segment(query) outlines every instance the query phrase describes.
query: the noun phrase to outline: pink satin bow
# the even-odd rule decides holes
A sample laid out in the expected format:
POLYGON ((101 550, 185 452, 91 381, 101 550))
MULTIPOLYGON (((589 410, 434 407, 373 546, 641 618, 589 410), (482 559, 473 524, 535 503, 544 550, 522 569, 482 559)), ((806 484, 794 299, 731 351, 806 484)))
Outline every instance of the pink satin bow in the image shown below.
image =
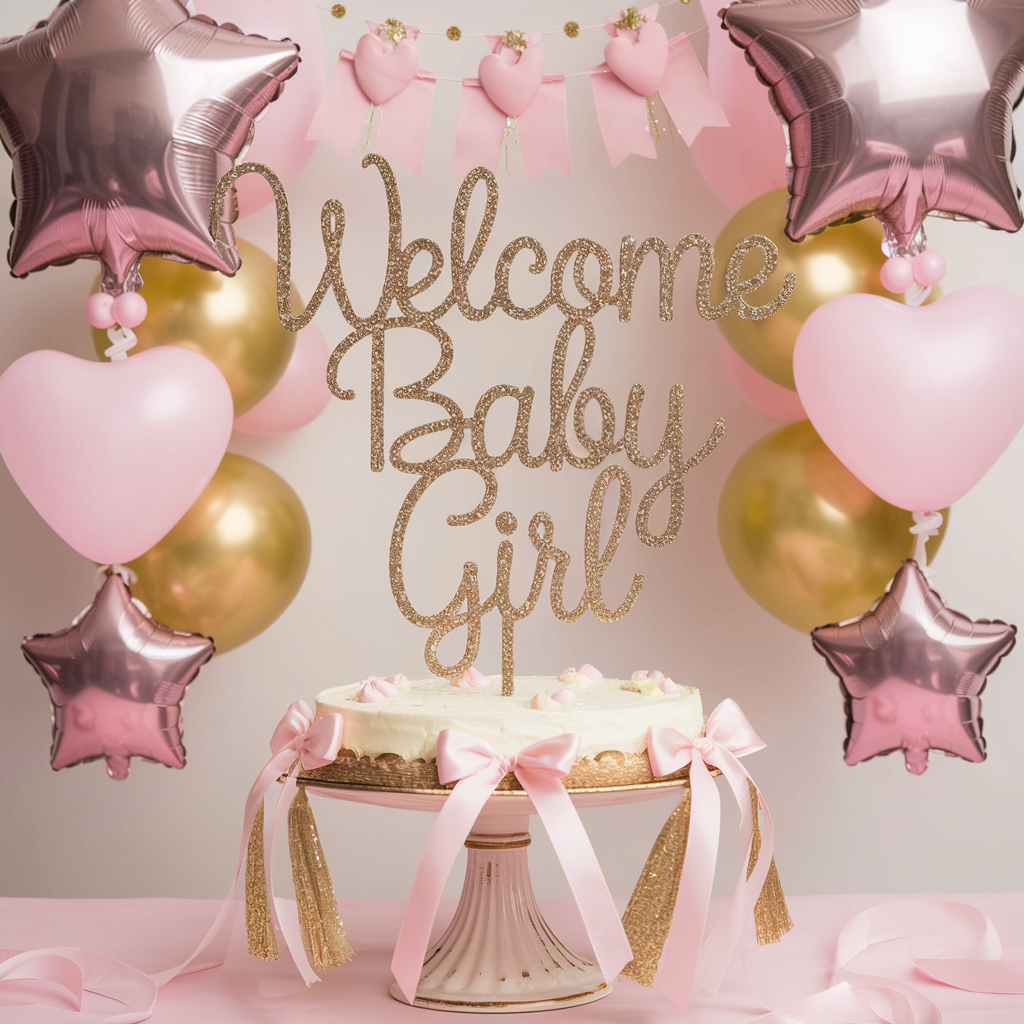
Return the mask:
POLYGON ((745 874, 754 833, 747 772, 737 759, 766 747, 736 703, 729 698, 718 705, 707 720, 704 737, 693 739, 669 727, 650 727, 648 734, 648 753, 654 777, 663 777, 690 766, 691 809, 685 857, 671 929, 665 944, 655 984, 680 1008, 686 1010, 694 979, 710 994, 715 995, 738 943, 745 923, 751 918, 773 856, 774 834, 770 815, 763 799, 758 795, 764 818, 761 847, 755 868, 748 879, 745 874), (734 889, 724 913, 705 942, 701 943, 715 874, 720 826, 720 802, 717 788, 707 766, 718 767, 732 790, 741 814, 740 831, 745 852, 734 889))
POLYGON ((579 736, 568 733, 534 743, 510 758, 502 756, 486 741, 461 731, 446 728, 438 735, 437 764, 441 784, 457 783, 440 812, 418 868, 392 960, 392 971, 406 1000, 413 1002, 443 888, 459 851, 488 799, 508 772, 514 772, 544 824, 577 903, 598 963, 607 982, 612 982, 633 955, 592 846, 569 795, 561 781, 578 759, 579 736))

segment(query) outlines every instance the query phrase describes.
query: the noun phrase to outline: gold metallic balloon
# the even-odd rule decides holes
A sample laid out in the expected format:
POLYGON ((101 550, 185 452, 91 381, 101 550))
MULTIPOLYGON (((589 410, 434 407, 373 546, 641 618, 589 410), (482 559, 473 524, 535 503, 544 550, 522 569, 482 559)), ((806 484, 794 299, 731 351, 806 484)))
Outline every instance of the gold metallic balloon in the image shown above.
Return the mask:
MULTIPOLYGON (((912 513, 894 507, 872 493, 838 461, 806 420, 775 431, 754 444, 739 460, 724 485, 718 512, 719 536, 725 557, 734 575, 750 596, 777 618, 803 632, 864 613, 881 594, 903 560, 911 556, 914 546, 912 513)), ((946 509, 940 535, 927 543, 929 559, 937 552, 949 518, 946 509)))
MULTIPOLYGON (((788 191, 783 188, 763 195, 739 210, 723 229, 715 242, 716 254, 724 261, 737 243, 751 234, 767 235, 779 248, 779 264, 768 283, 748 297, 751 304, 763 303, 776 294, 785 274, 792 272, 798 277, 795 291, 783 309, 762 321, 744 320, 734 313, 719 321, 722 332, 738 354, 759 373, 779 384, 795 390, 791 357, 797 336, 807 317, 822 303, 841 295, 866 292, 901 301, 882 287, 878 274, 886 258, 881 249, 884 228, 874 218, 830 228, 795 244, 785 234, 788 191)), ((750 278, 760 268, 759 255, 749 255, 744 263, 743 278, 750 278)), ((929 302, 939 297, 935 288, 929 302)))
MULTIPOLYGON (((134 330, 139 341, 128 356, 160 345, 175 344, 197 351, 215 363, 228 381, 234 402, 236 418, 265 397, 281 377, 291 358, 295 336, 280 324, 277 305, 277 264, 267 253, 250 243, 238 238, 237 247, 243 264, 234 277, 166 259, 151 257, 143 259, 140 267, 144 283, 141 293, 148 303, 148 318, 134 330)), ((109 345, 106 331, 93 329, 94 346, 100 357, 109 345)), ((302 308, 294 285, 292 289, 293 308, 302 308)))
POLYGON ((156 546, 129 565, 139 576, 132 593, 146 605, 156 621, 182 631, 197 632, 213 638, 219 654, 251 639, 271 624, 291 602, 305 578, 310 558, 311 542, 309 521, 299 497, 281 477, 265 466, 246 457, 228 453, 201 496, 174 528, 156 546))

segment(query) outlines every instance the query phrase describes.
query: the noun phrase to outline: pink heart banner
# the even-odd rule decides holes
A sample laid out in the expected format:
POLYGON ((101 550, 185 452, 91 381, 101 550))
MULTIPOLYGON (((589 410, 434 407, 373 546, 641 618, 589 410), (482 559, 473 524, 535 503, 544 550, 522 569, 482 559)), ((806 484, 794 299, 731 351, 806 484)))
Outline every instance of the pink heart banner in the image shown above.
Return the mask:
POLYGON ((421 173, 436 76, 418 68, 419 54, 414 41, 419 29, 406 25, 406 36, 392 48, 378 35, 380 24, 367 20, 369 32, 361 37, 354 53, 342 50, 307 136, 311 140, 327 140, 345 159, 349 156, 366 124, 367 118, 379 111, 379 122, 375 150, 390 161, 401 163, 419 177, 421 173))
POLYGON ((651 130, 651 98, 658 95, 686 144, 691 145, 704 127, 729 127, 729 122, 710 85, 685 32, 668 39, 662 26, 654 21, 658 8, 656 4, 642 12, 648 20, 636 31, 619 27, 613 18, 606 21, 605 28, 612 37, 605 49, 606 62, 591 69, 591 80, 600 128, 612 166, 617 166, 630 154, 656 159, 656 139, 651 130))
POLYGON ((529 179, 548 169, 571 175, 566 118, 565 78, 561 75, 544 75, 544 55, 537 45, 541 35, 534 33, 527 37, 527 47, 521 53, 505 45, 501 36, 487 37, 493 49, 480 63, 477 79, 463 79, 453 170, 453 176, 460 178, 478 165, 497 169, 503 146, 518 143, 524 177, 529 179))

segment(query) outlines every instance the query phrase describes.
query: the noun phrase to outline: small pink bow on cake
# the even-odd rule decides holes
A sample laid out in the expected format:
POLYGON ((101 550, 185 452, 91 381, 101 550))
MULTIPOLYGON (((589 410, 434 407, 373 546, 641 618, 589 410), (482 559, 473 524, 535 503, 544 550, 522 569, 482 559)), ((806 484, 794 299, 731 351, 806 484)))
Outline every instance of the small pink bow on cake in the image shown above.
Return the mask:
POLYGON ((680 1009, 687 1006, 694 979, 712 995, 717 993, 746 921, 751 918, 772 862, 774 833, 767 806, 755 786, 758 802, 764 813, 761 845, 753 871, 746 877, 754 833, 751 799, 752 779, 738 759, 766 747, 734 700, 726 699, 709 715, 703 737, 692 738, 670 727, 656 726, 648 730, 647 750, 653 775, 657 778, 673 775, 689 765, 691 804, 686 850, 671 929, 664 946, 655 983, 680 1009), (746 851, 733 892, 724 913, 705 942, 702 938, 714 879, 720 828, 720 799, 708 767, 718 768, 731 788, 740 812, 741 847, 746 851))
POLYGON ((512 756, 500 755, 486 740, 458 730, 445 729, 438 735, 437 764, 440 783, 456 785, 442 807, 419 865, 392 961, 392 969, 400 989, 410 1004, 414 999, 437 907, 456 857, 485 804, 507 773, 513 772, 532 801, 547 830, 584 921, 596 957, 607 982, 611 983, 633 955, 595 854, 571 798, 561 781, 578 761, 580 736, 567 733, 533 743, 512 756))
POLYGON ((273 756, 267 767, 282 765, 280 772, 292 768, 297 760, 304 769, 313 769, 331 763, 336 757, 341 744, 343 721, 341 714, 329 714, 314 724, 312 711, 306 702, 299 700, 290 706, 271 737, 270 744, 273 756), (286 765, 287 753, 293 754, 291 762, 286 765))
POLYGON ((632 18, 610 18, 605 21, 605 29, 611 37, 605 49, 605 62, 590 71, 599 124, 611 163, 616 166, 631 153, 655 159, 660 132, 652 101, 659 96, 673 123, 662 128, 669 132, 677 130, 688 146, 704 127, 728 127, 728 121, 711 88, 685 32, 669 39, 663 27, 657 23, 658 5, 654 4, 639 11, 631 10, 632 18))

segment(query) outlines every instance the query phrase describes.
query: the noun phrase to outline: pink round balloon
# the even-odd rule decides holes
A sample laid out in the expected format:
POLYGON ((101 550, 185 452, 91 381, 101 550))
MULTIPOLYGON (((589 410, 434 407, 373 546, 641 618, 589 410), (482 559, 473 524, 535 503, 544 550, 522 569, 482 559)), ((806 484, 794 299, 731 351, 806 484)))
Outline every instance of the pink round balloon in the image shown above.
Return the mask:
POLYGON ((125 328, 132 329, 142 324, 148 314, 148 305, 144 297, 139 292, 129 291, 121 294, 114 301, 112 307, 112 314, 115 322, 125 328))
POLYGON ((234 422, 235 429, 250 434, 266 436, 282 434, 296 430, 313 421, 325 408, 331 396, 326 380, 326 369, 331 350, 321 332, 316 326, 308 326, 297 334, 292 357, 282 376, 269 394, 234 422))
POLYGON ((925 251, 913 258, 913 276, 917 283, 923 287, 934 286, 942 280, 946 272, 946 261, 940 253, 933 251, 925 251))
POLYGON ((99 363, 50 350, 33 351, 14 362, 0 377, 0 453, 17 484, 45 521, 75 550, 98 563, 124 563, 141 555, 159 541, 194 503, 218 467, 230 439, 233 403, 227 382, 215 365, 201 354, 176 346, 162 346, 116 362, 99 363))
POLYGON ((902 294, 913 286, 915 279, 914 263, 910 258, 895 256, 886 260, 880 271, 880 279, 883 286, 887 291, 896 294, 902 294))
POLYGON ((767 192, 787 185, 785 133, 762 85, 739 49, 722 29, 719 13, 723 6, 721 0, 700 0, 709 29, 707 66, 709 82, 729 121, 729 128, 704 128, 690 147, 690 153, 706 182, 726 206, 735 211, 767 192))
MULTIPOLYGON (((278 99, 256 125, 253 143, 243 159, 268 164, 288 188, 310 160, 317 144, 305 138, 325 91, 324 55, 318 7, 298 0, 193 0, 194 13, 206 15, 219 23, 232 23, 242 27, 244 31, 276 39, 286 38, 300 46, 301 63, 296 73, 286 84, 278 99)), ((273 195, 265 180, 257 175, 246 175, 236 183, 240 215, 245 216, 272 202, 273 195)))
POLYGON ((114 296, 106 292, 98 291, 90 295, 86 303, 86 318, 93 327, 102 330, 108 329, 114 326, 116 322, 113 316, 113 311, 114 296))
POLYGON ((725 373, 736 392, 750 405, 758 411, 775 419, 790 422, 807 419, 807 415, 796 392, 771 381, 752 368, 728 343, 725 339, 721 338, 720 343, 725 373))
POLYGON ((798 337, 794 353, 794 374, 798 393, 813 425, 830 450, 872 491, 895 506, 914 511, 932 511, 953 504, 976 484, 1009 445, 1024 422, 1024 299, 997 286, 977 286, 952 292, 930 306, 914 307, 866 294, 843 295, 822 305, 809 316, 798 337))

